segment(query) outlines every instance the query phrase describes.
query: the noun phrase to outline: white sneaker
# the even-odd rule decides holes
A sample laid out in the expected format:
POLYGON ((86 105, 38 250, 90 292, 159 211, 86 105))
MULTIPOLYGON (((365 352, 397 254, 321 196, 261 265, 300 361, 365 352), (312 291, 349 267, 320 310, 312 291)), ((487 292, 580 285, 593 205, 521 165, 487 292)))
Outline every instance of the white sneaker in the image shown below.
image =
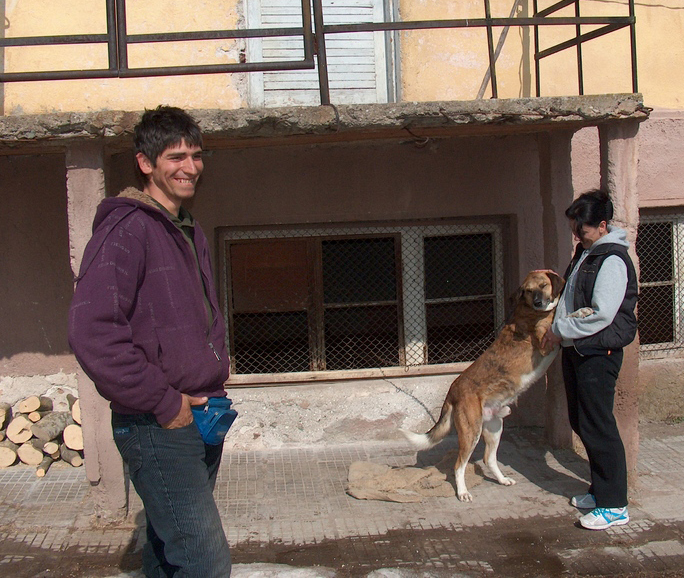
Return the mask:
POLYGON ((571 501, 571 505, 580 509, 592 509, 596 508, 596 502, 595 498, 593 494, 589 493, 572 497, 571 501))
POLYGON ((580 523, 584 528, 592 530, 603 530, 615 525, 626 525, 629 521, 629 517, 627 507, 622 508, 596 508, 579 519, 580 523))

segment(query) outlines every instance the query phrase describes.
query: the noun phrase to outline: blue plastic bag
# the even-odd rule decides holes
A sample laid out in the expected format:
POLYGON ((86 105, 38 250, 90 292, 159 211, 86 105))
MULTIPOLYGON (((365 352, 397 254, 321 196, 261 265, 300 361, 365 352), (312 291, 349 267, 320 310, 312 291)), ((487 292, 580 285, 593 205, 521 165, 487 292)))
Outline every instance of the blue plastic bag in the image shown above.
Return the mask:
POLYGON ((226 397, 209 398, 208 402, 204 405, 191 407, 195 421, 204 442, 210 445, 218 445, 222 443, 227 433, 237 416, 237 411, 231 408, 232 400, 226 397))

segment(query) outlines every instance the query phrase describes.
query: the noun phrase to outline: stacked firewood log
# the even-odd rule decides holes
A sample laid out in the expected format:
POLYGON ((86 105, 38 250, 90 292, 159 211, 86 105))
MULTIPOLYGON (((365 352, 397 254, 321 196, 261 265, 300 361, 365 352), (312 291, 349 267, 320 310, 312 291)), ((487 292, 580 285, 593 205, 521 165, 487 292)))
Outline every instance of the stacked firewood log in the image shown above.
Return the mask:
POLYGON ((0 468, 6 468, 19 462, 36 467, 36 476, 43 477, 54 462, 60 459, 77 468, 83 464, 83 437, 81 425, 80 402, 75 396, 67 395, 69 411, 53 411, 53 400, 44 396, 30 396, 17 403, 14 408, 8 403, 0 402, 0 468))

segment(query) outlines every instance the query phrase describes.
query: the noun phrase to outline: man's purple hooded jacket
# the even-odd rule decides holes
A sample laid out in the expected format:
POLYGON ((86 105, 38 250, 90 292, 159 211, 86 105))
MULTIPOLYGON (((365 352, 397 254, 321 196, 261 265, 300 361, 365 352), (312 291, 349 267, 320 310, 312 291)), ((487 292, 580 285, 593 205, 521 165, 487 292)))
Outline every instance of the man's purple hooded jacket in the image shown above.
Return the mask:
POLYGON ((145 193, 129 187, 117 197, 105 199, 98 208, 93 226, 93 235, 85 250, 69 317, 69 342, 79 362, 102 396, 111 401, 112 410, 121 413, 153 413, 160 424, 168 423, 179 413, 182 393, 196 396, 225 397, 223 385, 229 374, 229 360, 225 345, 225 327, 215 291, 207 239, 196 223, 194 235, 199 268, 188 239, 145 193), (207 311, 204 288, 212 310, 211 323, 207 311))

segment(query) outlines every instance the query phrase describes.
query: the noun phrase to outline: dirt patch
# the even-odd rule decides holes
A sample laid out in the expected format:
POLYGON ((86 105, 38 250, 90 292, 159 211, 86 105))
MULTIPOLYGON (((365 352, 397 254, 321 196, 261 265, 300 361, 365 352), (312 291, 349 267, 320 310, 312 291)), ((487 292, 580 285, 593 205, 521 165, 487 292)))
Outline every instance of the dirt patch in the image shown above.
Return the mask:
POLYGON ((122 553, 112 554, 101 552, 84 552, 82 548, 76 547, 58 551, 53 551, 28 545, 22 542, 10 542, 5 539, 0 550, 0 576, 10 578, 80 578, 86 576, 90 578, 110 577, 125 572, 131 572, 141 567, 142 563, 140 553, 134 553, 132 545, 122 553))
MULTIPOLYGON (((495 576, 515 578, 536 578, 540 576, 595 577, 620 576, 626 578, 670 578, 681 575, 684 559, 682 555, 662 557, 648 555, 652 545, 681 542, 684 537, 684 522, 669 525, 650 523, 640 531, 638 522, 630 531, 591 532, 578 527, 570 515, 558 518, 501 519, 494 524, 471 527, 414 528, 390 531, 382 535, 355 536, 337 540, 323 540, 316 544, 301 545, 278 542, 245 542, 231 549, 234 564, 240 564, 244 576, 250 564, 281 564, 288 568, 307 568, 324 567, 334 570, 337 578, 360 578, 382 568, 395 568, 416 572, 417 576, 460 578, 495 576)), ((0 546, 0 576, 15 578, 100 578, 116 576, 138 570, 141 566, 140 555, 130 548, 121 555, 85 551, 75 548, 55 552, 5 540, 0 546)))
POLYGON ((324 540, 317 544, 299 545, 276 543, 244 543, 231 550, 234 562, 241 564, 264 562, 283 564, 298 567, 323 566, 337 570, 339 578, 359 578, 381 568, 398 568, 428 572, 431 576, 458 577, 501 576, 515 578, 528 578, 543 576, 621 576, 625 577, 650 576, 678 576, 677 572, 668 573, 671 568, 681 567, 684 560, 674 560, 664 568, 661 559, 632 555, 651 541, 682 540, 684 522, 673 527, 656 524, 637 536, 611 532, 593 532, 579 528, 572 517, 560 519, 534 517, 525 519, 498 520, 495 524, 472 527, 392 530, 381 536, 361 536, 335 540, 324 540))

